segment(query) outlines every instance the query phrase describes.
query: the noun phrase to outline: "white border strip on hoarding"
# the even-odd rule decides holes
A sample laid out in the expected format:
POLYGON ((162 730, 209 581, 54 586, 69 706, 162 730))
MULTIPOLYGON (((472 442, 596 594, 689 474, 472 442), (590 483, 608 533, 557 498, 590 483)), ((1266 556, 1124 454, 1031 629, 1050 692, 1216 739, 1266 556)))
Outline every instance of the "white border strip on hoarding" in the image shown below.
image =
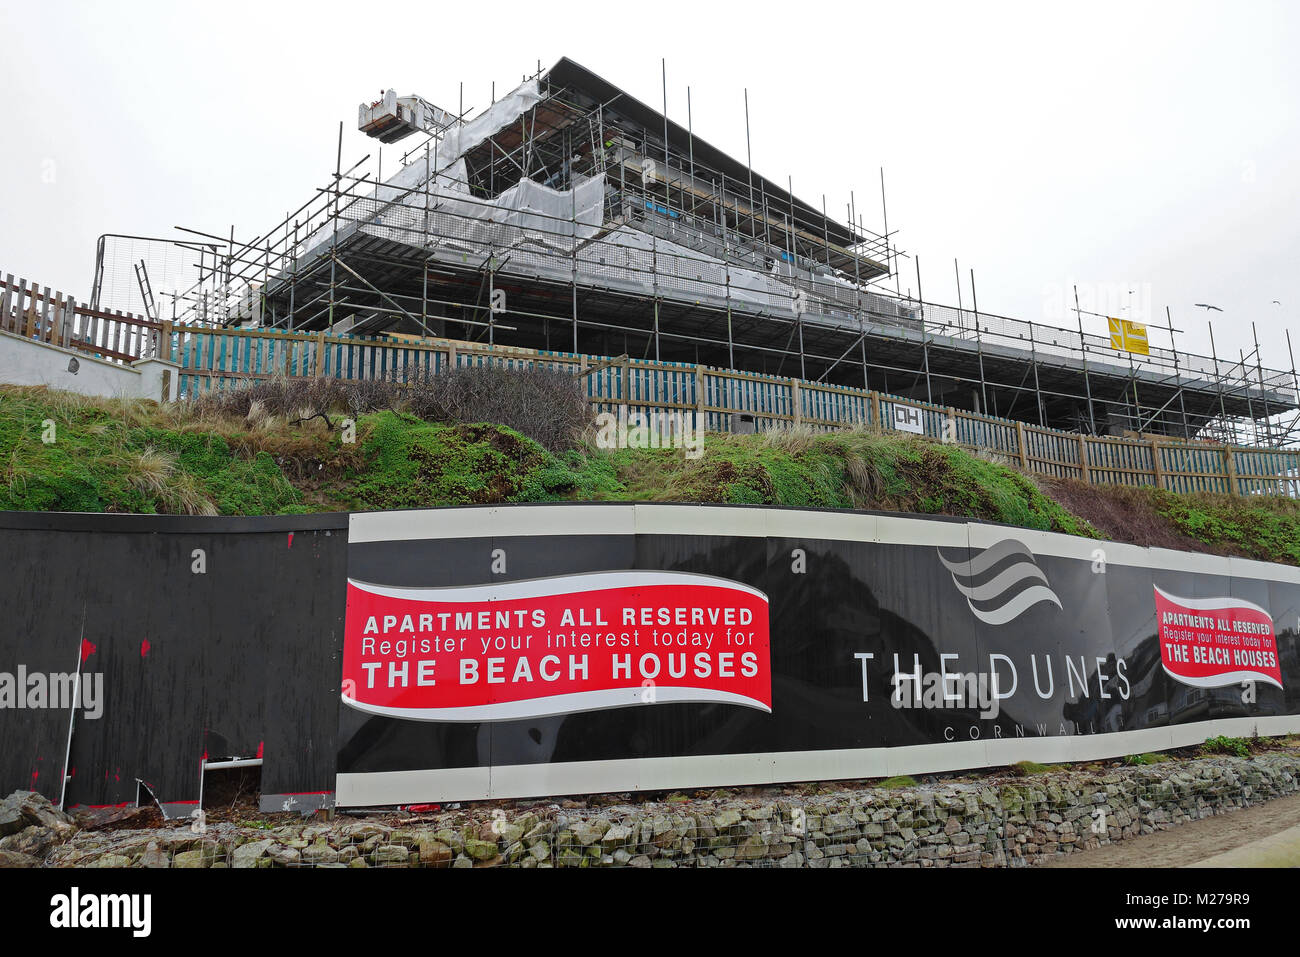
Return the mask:
POLYGON ((1183 608, 1199 610, 1229 610, 1243 608, 1251 610, 1271 619, 1271 614, 1265 609, 1258 605, 1241 598, 1229 596, 1206 598, 1187 598, 1173 595, 1158 586, 1154 586, 1156 592, 1168 601, 1183 608))
POLYGON ((508 582, 460 586, 405 587, 380 585, 348 579, 348 584, 371 594, 397 599, 438 602, 499 601, 553 596, 609 589, 666 585, 704 586, 744 592, 767 602, 768 598, 763 592, 746 584, 715 576, 685 572, 650 570, 624 570, 571 574, 508 582))
POLYGON ((1239 558, 1145 547, 1023 528, 957 520, 941 521, 914 516, 756 507, 641 503, 601 505, 519 505, 495 507, 423 509, 350 514, 349 544, 429 539, 650 534, 861 542, 923 546, 984 548, 1010 537, 1022 542, 1036 555, 1094 561, 1101 557, 1108 564, 1227 576, 1235 575, 1300 584, 1300 568, 1239 558))
POLYGON ((908 746, 778 753, 701 755, 436 770, 348 773, 337 774, 337 804, 348 808, 429 802, 650 790, 771 784, 946 772, 972 768, 1002 766, 1025 760, 1047 763, 1088 761, 1199 744, 1213 736, 1277 735, 1300 732, 1300 715, 1222 719, 1156 728, 1096 734, 994 739, 908 746))
MULTIPOLYGON (((639 686, 634 688, 613 688, 537 697, 470 706, 441 708, 413 708, 382 706, 357 701, 343 694, 340 699, 345 705, 367 713, 407 720, 451 722, 469 722, 513 720, 646 705, 646 687, 639 686)), ((655 703, 711 703, 735 705, 771 713, 771 708, 757 699, 733 692, 704 688, 656 686, 653 690, 655 703)))

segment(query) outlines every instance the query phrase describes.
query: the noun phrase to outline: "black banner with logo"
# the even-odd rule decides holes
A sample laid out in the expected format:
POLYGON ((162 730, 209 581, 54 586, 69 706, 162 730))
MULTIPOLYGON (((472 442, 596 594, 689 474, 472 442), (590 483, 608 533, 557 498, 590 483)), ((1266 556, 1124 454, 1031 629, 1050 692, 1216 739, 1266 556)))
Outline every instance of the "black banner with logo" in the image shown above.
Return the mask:
POLYGON ((1141 548, 984 524, 896 516, 688 506, 573 506, 353 515, 351 522, 339 763, 339 802, 364 805, 482 797, 735 784, 924 772, 1032 761, 1084 760, 1197 743, 1212 735, 1299 730, 1297 623, 1300 612, 1300 571, 1282 566, 1141 548))

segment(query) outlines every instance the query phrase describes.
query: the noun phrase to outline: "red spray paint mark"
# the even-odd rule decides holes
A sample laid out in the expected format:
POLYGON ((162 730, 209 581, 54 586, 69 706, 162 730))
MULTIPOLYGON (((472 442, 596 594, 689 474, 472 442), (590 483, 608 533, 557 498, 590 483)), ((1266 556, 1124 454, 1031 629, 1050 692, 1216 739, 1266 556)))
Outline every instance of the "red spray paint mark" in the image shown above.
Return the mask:
POLYGON ((141 643, 140 653, 142 658, 147 656, 151 649, 151 645, 148 639, 143 639, 141 643))
POLYGON ((81 663, 84 664, 90 655, 94 654, 97 650, 97 646, 88 640, 83 638, 81 646, 81 663))
POLYGON ((264 742, 259 741, 259 744, 257 749, 256 756, 258 759, 262 759, 264 756, 264 742))
POLYGON ((287 548, 292 548, 294 533, 289 531, 288 536, 287 548))
POLYGON ((202 755, 201 759, 204 763, 208 761, 208 752, 205 750, 202 755))

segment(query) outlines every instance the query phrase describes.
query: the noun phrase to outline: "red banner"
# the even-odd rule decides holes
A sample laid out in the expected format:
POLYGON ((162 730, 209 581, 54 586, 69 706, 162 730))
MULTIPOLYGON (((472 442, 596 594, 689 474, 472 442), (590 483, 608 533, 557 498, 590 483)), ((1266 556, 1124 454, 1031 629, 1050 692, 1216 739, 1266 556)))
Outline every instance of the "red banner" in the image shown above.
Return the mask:
POLYGON ((1168 674, 1186 684, 1201 687, 1214 687, 1256 680, 1283 687, 1272 618, 1265 609, 1237 598, 1189 599, 1170 595, 1155 587, 1155 601, 1163 666, 1168 674))
POLYGON ((726 579, 680 572, 622 571, 594 573, 478 586, 438 588, 390 587, 348 580, 342 695, 345 704, 370 713, 409 719, 445 721, 506 720, 609 708, 673 702, 723 703, 772 711, 767 596, 754 588, 726 579))

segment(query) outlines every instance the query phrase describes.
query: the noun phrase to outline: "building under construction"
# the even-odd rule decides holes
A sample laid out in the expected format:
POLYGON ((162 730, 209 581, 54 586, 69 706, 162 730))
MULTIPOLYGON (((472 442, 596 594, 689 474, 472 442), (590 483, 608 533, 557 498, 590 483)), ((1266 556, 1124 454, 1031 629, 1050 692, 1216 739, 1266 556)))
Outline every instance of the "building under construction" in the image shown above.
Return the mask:
POLYGON ((922 298, 887 290, 901 256, 888 229, 869 231, 854 206, 835 213, 792 195, 791 184, 770 181, 669 118, 567 58, 527 79, 472 118, 394 91, 360 107, 358 127, 381 143, 413 144, 398 161, 371 156, 345 169, 339 152, 331 181, 269 231, 250 240, 188 231, 183 241, 109 236, 99 243, 93 305, 130 309, 177 322, 444 338, 576 353, 678 361, 854 386, 1066 430, 1103 434, 1134 432, 1291 445, 1290 414, 1298 408, 1293 360, 1286 371, 1264 367, 1258 350, 1231 358, 1145 346, 1117 350, 1108 336, 1086 333, 1081 310, 1074 330, 981 313, 976 302, 955 308, 924 302, 922 298), (150 259, 162 243, 175 267, 163 281, 150 259))

